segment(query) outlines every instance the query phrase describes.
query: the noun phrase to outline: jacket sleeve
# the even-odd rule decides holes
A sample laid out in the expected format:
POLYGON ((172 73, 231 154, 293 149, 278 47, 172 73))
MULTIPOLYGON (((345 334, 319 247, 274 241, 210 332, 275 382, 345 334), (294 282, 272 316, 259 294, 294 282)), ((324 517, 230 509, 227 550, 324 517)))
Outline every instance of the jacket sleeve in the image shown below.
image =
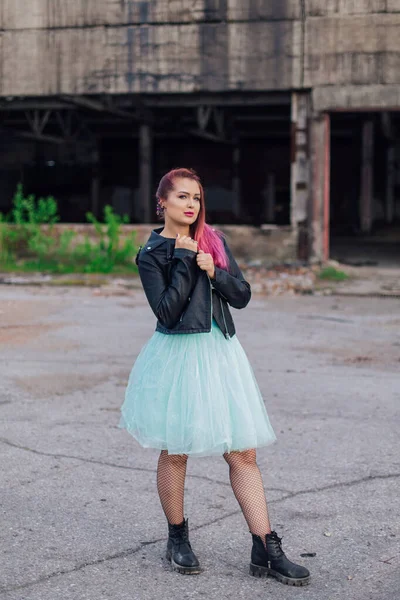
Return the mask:
POLYGON ((233 308, 242 309, 249 303, 251 296, 251 289, 250 285, 245 279, 230 250, 224 238, 224 245, 229 263, 229 272, 216 266, 215 267, 215 275, 214 279, 211 279, 211 283, 218 293, 220 293, 233 308))
POLYGON ((178 321, 185 307, 191 292, 195 285, 198 273, 195 251, 182 248, 174 248, 173 261, 168 282, 163 270, 153 255, 142 251, 138 261, 139 273, 147 299, 153 312, 162 325, 169 329, 174 327, 178 321))

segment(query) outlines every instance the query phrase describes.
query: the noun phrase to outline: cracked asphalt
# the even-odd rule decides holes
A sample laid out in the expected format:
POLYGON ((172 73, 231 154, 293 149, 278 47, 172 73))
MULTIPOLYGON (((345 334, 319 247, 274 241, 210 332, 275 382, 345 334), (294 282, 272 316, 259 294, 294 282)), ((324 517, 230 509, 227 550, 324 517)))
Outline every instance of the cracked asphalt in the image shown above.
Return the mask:
POLYGON ((220 457, 189 458, 185 499, 192 544, 205 570, 200 576, 186 577, 173 572, 165 561, 166 523, 156 491, 157 450, 144 449, 117 425, 128 374, 138 352, 154 330, 155 321, 140 290, 109 292, 100 289, 0 286, 0 457, 0 517, 0 600, 187 600, 196 598, 242 600, 267 598, 321 600, 392 600, 400 595, 400 527, 399 508, 400 474, 399 432, 400 380, 400 305, 397 299, 310 296, 265 298, 255 296, 246 310, 233 311, 239 338, 251 361, 278 438, 276 444, 258 451, 258 462, 262 472, 273 526, 280 533, 288 557, 309 567, 313 580, 308 588, 289 588, 272 579, 260 580, 248 576, 251 537, 231 489, 226 462, 220 457))

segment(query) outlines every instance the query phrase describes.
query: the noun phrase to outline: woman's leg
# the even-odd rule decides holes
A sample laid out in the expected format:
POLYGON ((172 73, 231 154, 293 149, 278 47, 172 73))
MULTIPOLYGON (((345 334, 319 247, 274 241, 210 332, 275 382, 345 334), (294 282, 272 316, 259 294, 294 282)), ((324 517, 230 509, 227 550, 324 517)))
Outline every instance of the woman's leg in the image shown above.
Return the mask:
POLYGON ((281 547, 281 540, 276 533, 271 531, 264 489, 261 475, 256 460, 256 451, 254 449, 245 451, 234 451, 223 455, 229 465, 231 482, 234 493, 239 503, 253 538, 253 545, 251 554, 250 573, 256 577, 272 576, 284 583, 297 586, 306 585, 310 579, 310 573, 305 567, 295 564, 287 558, 281 547))
POLYGON ((181 524, 184 519, 184 488, 188 455, 169 455, 167 450, 162 450, 158 461, 157 478, 157 487, 162 507, 167 519, 170 524, 181 524))
POLYGON ((224 458, 229 466, 230 481, 236 498, 241 508, 251 533, 260 536, 265 542, 265 537, 271 530, 264 488, 261 474, 256 461, 256 449, 242 451, 234 451, 224 454, 224 458))
POLYGON ((184 488, 188 455, 169 455, 167 450, 163 450, 160 454, 157 473, 157 486, 161 504, 168 521, 168 537, 166 557, 171 563, 173 569, 183 574, 197 574, 201 572, 199 562, 191 547, 189 540, 188 520, 184 518, 184 488))

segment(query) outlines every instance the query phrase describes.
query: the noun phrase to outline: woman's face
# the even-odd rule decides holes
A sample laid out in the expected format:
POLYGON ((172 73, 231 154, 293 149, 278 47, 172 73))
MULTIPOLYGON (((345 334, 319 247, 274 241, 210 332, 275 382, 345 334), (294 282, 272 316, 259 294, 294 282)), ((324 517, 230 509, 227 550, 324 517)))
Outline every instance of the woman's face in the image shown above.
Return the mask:
POLYGON ((162 205, 164 209, 165 222, 170 221, 180 225, 192 225, 197 219, 200 209, 201 204, 200 187, 196 181, 188 178, 176 178, 174 181, 174 189, 169 192, 167 199, 162 199, 162 205))

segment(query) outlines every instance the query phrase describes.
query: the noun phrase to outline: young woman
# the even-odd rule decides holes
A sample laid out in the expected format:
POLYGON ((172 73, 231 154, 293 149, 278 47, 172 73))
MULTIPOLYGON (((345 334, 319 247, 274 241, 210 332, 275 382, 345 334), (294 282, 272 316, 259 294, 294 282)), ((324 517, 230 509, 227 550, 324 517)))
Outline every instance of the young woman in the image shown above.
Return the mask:
POLYGON ((248 304, 251 294, 250 286, 243 276, 222 234, 206 224, 204 190, 195 171, 182 168, 170 171, 161 179, 157 192, 157 214, 165 219, 164 227, 153 230, 148 241, 139 252, 137 259, 140 276, 147 299, 157 319, 156 331, 143 347, 131 372, 121 413, 120 427, 126 428, 142 446, 160 449, 157 474, 157 487, 162 507, 168 522, 168 537, 166 557, 176 571, 185 574, 201 573, 201 567, 189 541, 188 520, 184 518, 184 486, 188 456, 222 455, 228 464, 231 485, 246 520, 253 542, 249 572, 258 577, 270 575, 289 585, 303 585, 309 582, 310 575, 307 569, 288 560, 281 547, 281 539, 271 530, 262 478, 256 460, 256 448, 270 444, 275 438, 256 379, 246 355, 237 337, 229 306, 240 309, 248 304))

